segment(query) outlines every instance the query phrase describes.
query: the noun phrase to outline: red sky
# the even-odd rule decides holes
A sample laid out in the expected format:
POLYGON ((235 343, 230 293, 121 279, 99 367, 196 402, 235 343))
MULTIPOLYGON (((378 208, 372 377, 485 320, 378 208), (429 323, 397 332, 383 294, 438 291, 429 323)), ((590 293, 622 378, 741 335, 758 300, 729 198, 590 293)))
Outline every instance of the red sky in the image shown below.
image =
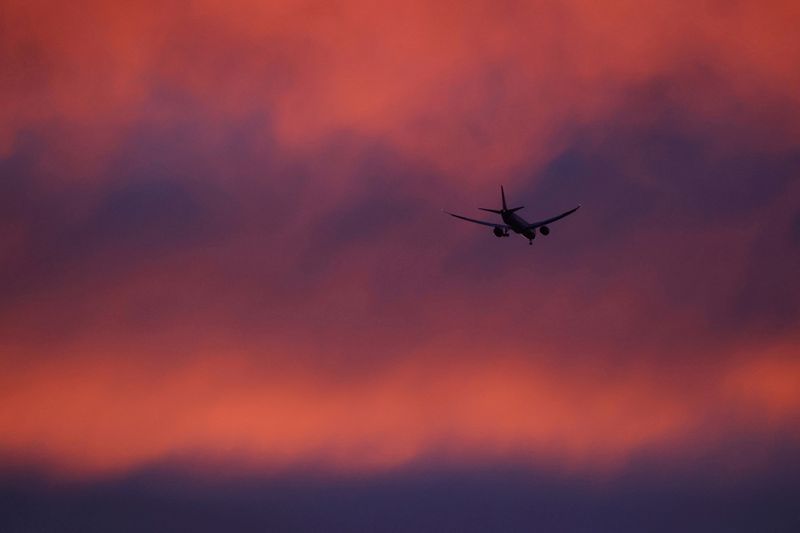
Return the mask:
MULTIPOLYGON (((0 9, 0 258, 0 453, 6 465, 25 464, 57 476, 115 475, 163 462, 281 469, 311 464, 324 471, 391 471, 424 459, 471 464, 511 459, 558 472, 613 470, 643 453, 677 464, 696 453, 727 455, 731 434, 796 442, 800 409, 800 211, 800 38, 795 28, 800 12, 797 2, 403 2, 36 2, 6 1, 0 9), (531 247, 443 217, 440 208, 466 213, 497 204, 500 183, 532 219, 584 205, 531 247)), ((733 455, 726 460, 744 468, 765 458, 733 455)))

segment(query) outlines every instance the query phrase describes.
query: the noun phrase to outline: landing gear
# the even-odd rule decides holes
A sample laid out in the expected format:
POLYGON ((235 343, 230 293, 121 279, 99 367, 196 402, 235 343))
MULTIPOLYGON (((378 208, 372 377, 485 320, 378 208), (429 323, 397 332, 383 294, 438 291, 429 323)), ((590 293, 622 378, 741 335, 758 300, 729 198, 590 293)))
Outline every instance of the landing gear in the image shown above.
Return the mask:
POLYGON ((529 239, 529 245, 532 245, 532 241, 533 243, 532 239, 529 239))

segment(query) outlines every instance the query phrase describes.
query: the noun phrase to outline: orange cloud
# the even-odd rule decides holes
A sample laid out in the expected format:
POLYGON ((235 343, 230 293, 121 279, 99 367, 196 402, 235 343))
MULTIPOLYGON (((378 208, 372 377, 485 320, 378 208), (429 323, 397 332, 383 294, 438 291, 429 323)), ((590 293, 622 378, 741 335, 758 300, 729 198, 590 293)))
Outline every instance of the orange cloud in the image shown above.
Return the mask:
MULTIPOLYGON (((187 101, 209 119, 209 132, 254 115, 267 114, 284 149, 304 152, 344 131, 383 140, 404 155, 429 163, 464 183, 504 174, 522 164, 543 163, 559 151, 570 129, 613 116, 628 99, 630 90, 651 80, 705 70, 719 82, 693 81, 689 90, 673 89, 671 96, 695 116, 717 119, 731 111, 741 114, 764 113, 741 103, 772 100, 785 111, 774 118, 786 123, 786 104, 798 105, 800 40, 787 23, 799 15, 794 2, 679 5, 674 3, 617 1, 600 5, 578 0, 555 3, 498 2, 436 3, 413 1, 400 6, 369 2, 193 2, 190 7, 179 3, 103 2, 88 0, 69 4, 6 2, 1 52, 5 72, 0 87, 5 105, 0 134, 2 153, 9 153, 18 132, 31 129, 49 134, 65 158, 77 142, 96 159, 115 150, 120 135, 141 121, 167 121, 184 112, 187 101), (75 139, 63 139, 66 132, 79 133, 75 139)), ((775 137, 797 146, 797 113, 775 137)))
POLYGON ((481 357, 461 356, 457 364, 443 358, 431 347, 396 362, 358 373, 326 372, 284 363, 258 363, 253 355, 230 353, 197 357, 179 364, 163 364, 135 357, 135 350, 113 356, 87 355, 10 366, 4 363, 0 410, 0 448, 8 455, 43 463, 63 472, 101 474, 128 470, 165 460, 193 461, 202 457, 207 465, 228 464, 273 469, 313 463, 332 470, 378 470, 397 467, 428 456, 474 461, 510 458, 554 468, 607 468, 635 454, 655 450, 668 454, 695 447, 698 436, 713 443, 724 437, 727 428, 719 422, 733 416, 739 428, 759 428, 764 414, 773 421, 772 431, 794 421, 800 413, 800 370, 791 358, 791 346, 734 359, 713 371, 701 371, 692 377, 643 365, 611 366, 598 363, 567 369, 538 360, 490 354, 481 357))
MULTIPOLYGON (((1 221, 2 285, 10 294, 0 320, 0 451, 78 473, 122 471, 173 458, 210 457, 268 468, 319 462, 331 469, 384 470, 432 455, 477 460, 512 457, 560 467, 612 465, 642 451, 691 449, 698 435, 713 443, 733 428, 756 432, 794 430, 800 406, 795 341, 744 331, 715 343, 721 308, 748 296, 738 291, 784 245, 775 238, 795 217, 791 182, 785 178, 784 200, 760 202, 733 222, 723 215, 692 228, 671 205, 650 217, 623 219, 642 231, 626 232, 602 219, 630 216, 619 207, 583 209, 585 239, 564 246, 583 255, 525 261, 507 254, 491 265, 467 245, 467 226, 438 241, 428 236, 441 218, 425 177, 404 177, 381 206, 411 198, 437 217, 375 212, 375 234, 338 215, 370 209, 360 192, 386 167, 363 170, 364 154, 385 147, 395 157, 451 181, 447 193, 537 169, 561 151, 571 133, 591 124, 646 125, 660 120, 661 106, 629 105, 643 87, 670 104, 684 132, 714 128, 710 141, 735 152, 741 143, 767 153, 798 147, 800 36, 791 25, 799 16, 797 2, 679 4, 667 2, 406 2, 397 7, 374 2, 83 2, 7 1, 0 10, 0 156, 15 155, 30 133, 41 143, 32 173, 47 184, 11 190, 25 208, 1 221), (144 138, 187 152, 192 164, 166 157, 125 179, 107 169, 126 170, 128 161, 112 161, 144 138), (122 184, 99 210, 89 197, 40 198, 54 177, 73 183, 93 179, 122 184), (212 209, 224 195, 234 196, 247 228, 203 241, 204 232, 229 213, 212 209), (252 182, 294 180, 292 211, 252 182), (186 182, 186 190, 138 190, 128 181, 186 182), (191 189, 191 176, 204 171, 213 191, 191 189), (711 348, 708 367, 688 366, 711 348), (271 175, 258 164, 281 160, 271 175), (168 127, 188 123, 191 135, 168 127), (732 348, 743 337, 751 349, 732 348)), ((637 186, 668 195, 674 188, 639 170, 645 159, 623 144, 624 194, 637 186)), ((776 261, 769 275, 778 278, 785 272, 776 261)))

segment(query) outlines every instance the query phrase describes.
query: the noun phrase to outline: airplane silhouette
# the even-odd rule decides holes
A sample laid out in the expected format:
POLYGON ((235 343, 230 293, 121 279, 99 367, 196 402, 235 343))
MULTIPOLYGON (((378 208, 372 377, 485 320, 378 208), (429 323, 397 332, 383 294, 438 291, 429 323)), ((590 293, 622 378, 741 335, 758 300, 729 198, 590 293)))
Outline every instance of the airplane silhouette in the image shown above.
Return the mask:
POLYGON ((503 185, 501 187, 502 209, 498 210, 494 209, 478 208, 482 210, 498 214, 502 217, 504 224, 488 222, 474 219, 445 211, 445 213, 457 218, 478 224, 493 227, 493 232, 496 237, 508 237, 510 230, 528 239, 530 245, 536 235, 537 228, 542 235, 546 236, 551 232, 547 225, 563 218, 575 212, 581 207, 580 205, 564 213, 541 221, 530 223, 515 213, 520 210, 525 206, 510 208, 507 207, 503 185))

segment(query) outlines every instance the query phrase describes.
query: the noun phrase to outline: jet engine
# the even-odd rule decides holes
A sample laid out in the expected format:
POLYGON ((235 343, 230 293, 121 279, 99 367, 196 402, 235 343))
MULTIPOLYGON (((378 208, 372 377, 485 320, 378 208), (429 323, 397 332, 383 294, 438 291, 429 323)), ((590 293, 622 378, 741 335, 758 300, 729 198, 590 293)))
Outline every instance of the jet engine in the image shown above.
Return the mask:
POLYGON ((497 237, 506 237, 509 235, 503 229, 499 227, 495 227, 493 230, 494 235, 497 237))
POLYGON ((539 231, 542 235, 547 236, 550 232, 549 228, 547 226, 543 226, 539 228, 539 231))

